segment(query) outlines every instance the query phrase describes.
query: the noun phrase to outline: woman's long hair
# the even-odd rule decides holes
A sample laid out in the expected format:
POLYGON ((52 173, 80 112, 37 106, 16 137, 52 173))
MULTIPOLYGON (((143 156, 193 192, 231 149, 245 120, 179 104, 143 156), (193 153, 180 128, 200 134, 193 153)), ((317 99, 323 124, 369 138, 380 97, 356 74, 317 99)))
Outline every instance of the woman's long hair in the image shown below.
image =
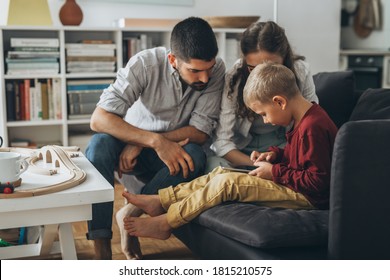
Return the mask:
MULTIPOLYGON (((250 72, 249 72, 247 64, 245 60, 246 55, 259 51, 264 51, 281 56, 283 59, 283 65, 292 70, 296 77, 297 77, 293 62, 299 59, 305 60, 304 56, 298 56, 294 55, 285 33, 284 29, 271 20, 266 22, 257 22, 250 25, 244 32, 240 43, 241 47, 241 51, 243 56, 242 60, 242 64, 237 70, 229 82, 228 98, 230 98, 239 79, 238 92, 238 102, 237 113, 239 116, 253 120, 255 116, 255 113, 246 107, 243 100, 243 90, 250 72)), ((298 85, 300 88, 300 84, 297 78, 298 85)))

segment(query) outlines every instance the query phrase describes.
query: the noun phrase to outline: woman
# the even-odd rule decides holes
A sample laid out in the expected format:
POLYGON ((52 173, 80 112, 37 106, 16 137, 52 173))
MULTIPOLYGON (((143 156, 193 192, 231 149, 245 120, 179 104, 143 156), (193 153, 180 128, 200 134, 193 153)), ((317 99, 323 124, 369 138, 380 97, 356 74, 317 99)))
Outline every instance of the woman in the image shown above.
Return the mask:
POLYGON ((314 83, 308 65, 302 56, 294 55, 285 33, 284 29, 279 26, 274 22, 269 21, 267 22, 256 22, 249 26, 245 31, 241 40, 241 50, 244 57, 237 61, 230 71, 226 74, 224 92, 222 98, 221 109, 219 123, 216 130, 216 136, 211 148, 216 154, 216 156, 209 157, 206 172, 209 172, 217 166, 226 166, 253 165, 249 155, 253 150, 262 151, 266 150, 271 146, 285 146, 285 128, 264 123, 261 117, 257 116, 243 104, 243 89, 250 73, 256 65, 260 64, 266 61, 282 64, 292 70, 296 77, 299 88, 305 98, 310 101, 318 103, 318 97, 316 96, 314 83))

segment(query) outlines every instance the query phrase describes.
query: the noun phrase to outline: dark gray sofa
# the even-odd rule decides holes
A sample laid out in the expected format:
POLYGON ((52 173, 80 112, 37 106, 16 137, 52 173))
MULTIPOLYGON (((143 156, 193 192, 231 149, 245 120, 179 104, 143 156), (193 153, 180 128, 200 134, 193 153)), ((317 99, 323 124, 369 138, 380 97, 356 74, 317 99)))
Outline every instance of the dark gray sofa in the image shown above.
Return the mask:
POLYGON ((358 101, 354 100, 354 80, 353 73, 349 71, 315 74, 314 80, 321 105, 340 128, 336 138, 332 161, 330 205, 330 210, 297 210, 263 207, 242 203, 227 203, 213 208, 203 213, 192 222, 174 231, 175 235, 197 255, 202 259, 390 259, 390 192, 390 89, 381 89, 367 90, 358 101))

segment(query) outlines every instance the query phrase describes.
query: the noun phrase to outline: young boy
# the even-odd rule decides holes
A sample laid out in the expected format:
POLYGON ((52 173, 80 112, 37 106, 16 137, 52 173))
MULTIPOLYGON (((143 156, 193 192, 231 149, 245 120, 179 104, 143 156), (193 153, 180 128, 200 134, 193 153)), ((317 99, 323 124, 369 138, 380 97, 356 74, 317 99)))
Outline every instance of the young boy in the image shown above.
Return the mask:
POLYGON ((250 75, 244 90, 244 103, 253 111, 263 117, 265 123, 287 126, 293 123, 291 130, 286 134, 287 143, 284 149, 272 147, 265 153, 252 152, 251 159, 257 168, 248 174, 235 172, 229 172, 218 167, 208 174, 189 182, 159 190, 159 195, 137 195, 126 193, 122 194, 130 202, 143 210, 152 217, 144 218, 128 217, 124 219, 125 228, 130 235, 165 239, 169 237, 173 229, 189 222, 207 209, 227 201, 251 202, 272 207, 281 207, 297 209, 328 209, 331 159, 337 128, 323 109, 317 104, 308 102, 301 94, 297 86, 295 77, 291 70, 281 64, 264 64, 256 67, 250 75))

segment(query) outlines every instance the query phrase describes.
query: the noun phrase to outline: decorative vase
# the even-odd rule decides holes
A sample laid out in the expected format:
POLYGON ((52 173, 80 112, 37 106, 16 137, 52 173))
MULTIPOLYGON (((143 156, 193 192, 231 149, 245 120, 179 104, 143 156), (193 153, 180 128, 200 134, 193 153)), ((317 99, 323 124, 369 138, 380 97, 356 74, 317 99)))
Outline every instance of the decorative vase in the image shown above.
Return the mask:
POLYGON ((83 13, 80 7, 76 2, 75 0, 66 0, 66 1, 60 10, 59 15, 60 20, 63 25, 79 25, 82 21, 83 17, 83 13))

